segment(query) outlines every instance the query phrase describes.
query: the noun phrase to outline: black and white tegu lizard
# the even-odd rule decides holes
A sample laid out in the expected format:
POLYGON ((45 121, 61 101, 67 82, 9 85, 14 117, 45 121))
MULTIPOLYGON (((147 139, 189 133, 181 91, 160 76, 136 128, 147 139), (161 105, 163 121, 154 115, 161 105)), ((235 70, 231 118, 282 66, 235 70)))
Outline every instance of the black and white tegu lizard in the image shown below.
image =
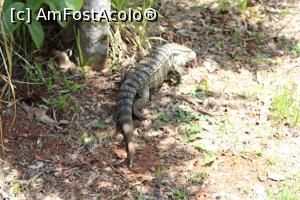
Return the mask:
POLYGON ((168 80, 175 75, 179 80, 181 77, 179 72, 181 67, 190 61, 196 61, 196 53, 189 48, 183 46, 175 43, 169 43, 162 46, 152 49, 148 55, 141 60, 136 68, 132 68, 125 74, 120 88, 119 89, 116 107, 116 131, 121 132, 126 143, 126 150, 129 163, 129 167, 132 167, 135 154, 135 146, 133 138, 134 134, 133 133, 134 130, 132 116, 133 114, 140 118, 142 117, 140 110, 141 111, 149 100, 149 93, 153 94, 159 90, 164 82, 168 80))

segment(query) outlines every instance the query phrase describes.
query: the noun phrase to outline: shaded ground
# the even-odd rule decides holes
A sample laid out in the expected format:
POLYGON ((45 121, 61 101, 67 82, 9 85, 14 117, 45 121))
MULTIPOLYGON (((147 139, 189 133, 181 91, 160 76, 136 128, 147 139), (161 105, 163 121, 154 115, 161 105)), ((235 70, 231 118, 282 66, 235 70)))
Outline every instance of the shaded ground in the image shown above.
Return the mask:
POLYGON ((110 76, 93 75, 85 79, 71 81, 85 83, 85 88, 72 93, 65 109, 48 110, 47 115, 69 122, 58 127, 41 124, 34 119, 18 105, 16 118, 11 114, 12 110, 3 111, 0 123, 4 147, 1 163, 1 190, 16 199, 276 199, 300 199, 300 155, 299 128, 291 128, 290 123, 279 123, 271 117, 272 99, 279 91, 280 86, 297 85, 299 93, 300 62, 298 49, 300 20, 299 4, 284 4, 280 3, 256 4, 241 13, 230 8, 221 12, 219 4, 208 4, 198 1, 182 3, 173 1, 164 3, 160 11, 165 18, 155 25, 151 34, 192 47, 197 53, 199 60, 199 66, 185 69, 182 84, 176 88, 165 85, 147 108, 150 113, 149 119, 142 121, 136 121, 138 150, 134 170, 129 170, 123 161, 125 157, 124 147, 119 140, 113 139, 114 123, 112 119, 113 107, 121 73, 117 72, 110 76), (200 113, 199 108, 212 114, 211 116, 200 113))

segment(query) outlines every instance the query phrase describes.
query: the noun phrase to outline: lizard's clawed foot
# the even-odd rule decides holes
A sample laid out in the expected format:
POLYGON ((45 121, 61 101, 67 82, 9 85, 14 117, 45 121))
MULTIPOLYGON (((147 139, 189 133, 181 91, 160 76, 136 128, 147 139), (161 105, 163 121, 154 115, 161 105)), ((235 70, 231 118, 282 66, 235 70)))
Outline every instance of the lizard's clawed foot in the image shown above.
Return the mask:
POLYGON ((134 110, 133 111, 134 115, 139 119, 141 120, 145 120, 150 117, 150 113, 149 110, 147 110, 143 109, 142 111, 134 110))

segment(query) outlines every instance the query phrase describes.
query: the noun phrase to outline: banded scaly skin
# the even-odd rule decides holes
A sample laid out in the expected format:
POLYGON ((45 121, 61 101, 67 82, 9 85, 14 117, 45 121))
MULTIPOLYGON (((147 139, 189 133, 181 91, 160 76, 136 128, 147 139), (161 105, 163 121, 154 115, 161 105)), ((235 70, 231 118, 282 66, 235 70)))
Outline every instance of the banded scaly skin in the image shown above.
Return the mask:
POLYGON ((145 106, 149 99, 149 95, 154 93, 159 90, 163 83, 170 78, 170 73, 176 74, 176 78, 180 79, 179 72, 180 67, 184 65, 188 62, 196 59, 196 53, 190 49, 181 45, 174 43, 169 43, 159 47, 152 49, 149 54, 140 61, 138 67, 130 69, 124 76, 121 87, 119 89, 116 107, 116 128, 117 132, 121 132, 126 143, 126 150, 129 163, 129 167, 132 167, 135 154, 135 146, 133 138, 133 132, 134 130, 132 116, 134 114, 139 117, 142 118, 140 111, 145 106))

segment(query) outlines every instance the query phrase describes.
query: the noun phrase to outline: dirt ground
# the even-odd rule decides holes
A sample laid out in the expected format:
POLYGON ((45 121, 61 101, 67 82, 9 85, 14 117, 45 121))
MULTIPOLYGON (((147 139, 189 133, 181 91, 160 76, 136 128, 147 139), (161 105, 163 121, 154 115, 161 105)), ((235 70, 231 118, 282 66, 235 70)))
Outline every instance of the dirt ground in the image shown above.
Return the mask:
POLYGON ((18 102, 16 116, 12 104, 2 110, 0 119, 1 145, 0 198, 19 199, 147 199, 151 200, 166 199, 260 199, 300 199, 300 129, 286 122, 272 118, 272 107, 273 99, 282 87, 296 85, 298 89, 296 95, 300 96, 300 50, 296 48, 300 43, 300 4, 296 1, 290 3, 283 1, 257 1, 248 5, 246 11, 238 11, 236 7, 223 8, 215 1, 168 1, 162 5, 160 11, 163 16, 154 26, 151 34, 167 40, 187 45, 197 52, 199 66, 185 67, 182 82, 178 87, 165 85, 147 106, 148 118, 142 121, 136 120, 137 157, 133 168, 128 170, 125 160, 125 148, 120 139, 113 138, 114 128, 113 113, 117 90, 122 73, 117 71, 107 77, 97 73, 86 78, 74 78, 72 82, 85 84, 84 89, 70 93, 66 109, 46 109, 46 116, 60 122, 58 126, 40 122, 44 120, 33 115, 31 112, 43 112, 41 107, 36 111, 29 110, 38 105, 27 104, 29 111, 25 109, 22 100, 18 102))

